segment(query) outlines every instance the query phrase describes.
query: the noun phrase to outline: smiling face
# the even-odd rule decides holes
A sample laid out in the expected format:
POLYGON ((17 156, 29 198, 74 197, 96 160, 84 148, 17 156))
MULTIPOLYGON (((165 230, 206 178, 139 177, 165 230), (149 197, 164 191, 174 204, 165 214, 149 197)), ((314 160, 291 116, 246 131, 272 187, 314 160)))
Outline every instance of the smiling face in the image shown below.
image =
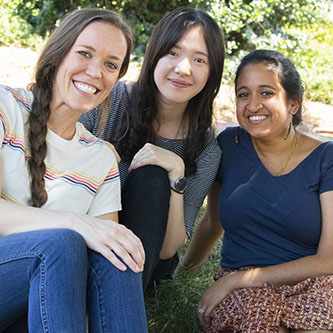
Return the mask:
POLYGON ((50 104, 51 114, 55 110, 70 110, 76 112, 78 117, 81 113, 89 111, 98 105, 107 97, 117 80, 121 66, 127 51, 127 45, 126 40, 121 30, 110 24, 94 21, 87 26, 81 33, 61 63, 56 73, 53 85, 53 97, 50 104))
POLYGON ((182 37, 166 55, 159 59, 154 72, 154 80, 159 91, 160 95, 160 102, 170 104, 183 104, 185 108, 189 100, 200 92, 204 87, 207 81, 209 74, 209 65, 208 52, 203 33, 203 28, 199 25, 187 30, 182 37))
POLYGON ((258 64, 251 64, 244 67, 237 80, 236 97, 236 106, 237 118, 240 125, 243 128, 252 136, 257 138, 264 137, 268 137, 273 138, 277 136, 285 137, 293 115, 297 112, 298 106, 298 102, 287 98, 286 92, 282 86, 278 74, 277 69, 273 66, 266 63, 260 63, 258 64))

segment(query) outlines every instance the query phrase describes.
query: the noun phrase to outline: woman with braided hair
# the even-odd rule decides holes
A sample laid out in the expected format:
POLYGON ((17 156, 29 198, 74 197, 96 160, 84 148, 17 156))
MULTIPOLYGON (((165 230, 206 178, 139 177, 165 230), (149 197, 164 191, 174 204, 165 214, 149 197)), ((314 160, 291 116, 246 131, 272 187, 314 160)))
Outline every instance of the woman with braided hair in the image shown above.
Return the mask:
POLYGON ((26 90, 0 86, 0 187, 1 191, 0 208, 0 330, 6 332, 20 331, 24 325, 32 332, 86 332, 86 310, 88 310, 90 332, 143 332, 147 331, 143 298, 141 272, 143 268, 145 254, 140 240, 127 228, 118 224, 118 212, 121 208, 120 201, 120 183, 116 157, 110 145, 90 134, 77 120, 82 114, 101 104, 107 109, 110 102, 107 98, 116 81, 127 72, 132 45, 132 32, 120 15, 110 10, 82 9, 68 14, 50 37, 37 63, 35 82, 26 90))

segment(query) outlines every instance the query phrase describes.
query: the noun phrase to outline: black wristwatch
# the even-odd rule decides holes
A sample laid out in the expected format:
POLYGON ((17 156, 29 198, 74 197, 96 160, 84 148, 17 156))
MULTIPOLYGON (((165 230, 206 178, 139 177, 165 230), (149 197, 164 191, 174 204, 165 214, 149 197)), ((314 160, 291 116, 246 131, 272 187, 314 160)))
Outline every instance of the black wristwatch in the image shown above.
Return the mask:
POLYGON ((170 188, 174 191, 178 193, 183 194, 187 186, 187 178, 183 176, 182 176, 175 180, 175 181, 170 179, 170 188))

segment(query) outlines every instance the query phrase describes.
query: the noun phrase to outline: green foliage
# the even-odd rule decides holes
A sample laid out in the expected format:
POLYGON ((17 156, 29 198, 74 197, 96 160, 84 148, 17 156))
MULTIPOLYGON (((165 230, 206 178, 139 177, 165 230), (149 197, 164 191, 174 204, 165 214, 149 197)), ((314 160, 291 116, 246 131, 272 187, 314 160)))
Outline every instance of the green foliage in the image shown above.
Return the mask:
POLYGON ((23 19, 17 16, 13 16, 13 12, 18 4, 19 4, 20 0, 16 0, 9 2, 5 0, 0 0, 0 45, 5 46, 21 46, 35 48, 39 46, 42 42, 42 38, 38 35, 34 35, 32 32, 31 26, 23 19))
POLYGON ((63 0, 21 0, 16 8, 16 13, 25 20, 33 27, 33 31, 38 34, 44 36, 51 32, 54 28, 57 20, 62 18, 68 12, 77 8, 90 7, 107 8, 116 10, 123 13, 123 14, 131 24, 133 28, 135 36, 135 51, 136 59, 141 59, 150 35, 155 24, 168 12, 177 7, 184 6, 190 6, 209 10, 211 1, 187 0, 164 0, 160 1, 144 0, 73 0, 69 1, 63 0))
POLYGON ((64 16, 67 12, 76 8, 89 7, 111 8, 123 13, 132 26, 135 34, 135 45, 134 60, 141 62, 149 37, 154 26, 168 11, 180 6, 189 6, 205 10, 211 14, 221 26, 225 36, 227 56, 223 79, 223 83, 231 83, 240 58, 250 51, 259 48, 266 48, 278 50, 290 58, 299 70, 306 85, 306 96, 314 100, 321 101, 333 105, 332 89, 333 35, 332 17, 333 5, 332 0, 324 0, 320 2, 313 0, 200 0, 50 0, 0 0, 0 45, 11 45, 38 48, 42 40, 54 29, 56 22, 64 16))

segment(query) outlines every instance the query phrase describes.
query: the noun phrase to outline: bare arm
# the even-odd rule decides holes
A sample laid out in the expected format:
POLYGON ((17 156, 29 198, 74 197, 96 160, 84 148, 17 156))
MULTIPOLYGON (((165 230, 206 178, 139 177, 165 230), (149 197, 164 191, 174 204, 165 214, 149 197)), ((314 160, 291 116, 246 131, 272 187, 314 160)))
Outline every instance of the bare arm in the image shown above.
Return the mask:
MULTIPOLYGON (((176 253, 179 248, 185 244, 187 238, 186 233, 184 219, 184 199, 183 195, 171 191, 169 214, 166 233, 160 256, 161 259, 166 259, 171 257, 176 253)), ((183 160, 176 154, 168 150, 149 143, 137 152, 133 159, 129 169, 130 170, 146 165, 156 165, 165 169, 168 173, 170 179, 175 180, 184 175, 185 166, 183 160)))
POLYGON ((215 244, 222 234, 223 230, 218 215, 218 200, 221 187, 220 183, 214 183, 208 194, 207 208, 205 214, 199 222, 189 246, 181 263, 181 269, 187 269, 191 275, 195 274, 199 268, 201 263, 203 262, 212 250, 215 244))
MULTIPOLYGON (((117 222, 117 213, 104 214, 101 218, 96 218, 83 214, 77 214, 69 212, 48 210, 21 205, 9 202, 0 198, 0 237, 13 234, 37 230, 63 228, 74 230, 83 236, 89 248, 103 255, 121 270, 126 270, 126 266, 116 257, 115 253, 135 272, 142 271, 144 262, 144 251, 141 242, 130 230, 115 222, 107 219, 114 218, 117 222)), ((2 181, 2 173, 0 173, 0 185, 2 181)), ((0 159, 0 172, 2 165, 0 159)))
POLYGON ((305 257, 289 262, 273 266, 252 269, 247 271, 232 273, 214 282, 203 295, 199 303, 199 307, 205 310, 205 314, 200 318, 203 324, 210 322, 210 315, 215 306, 221 302, 232 290, 241 288, 260 287, 267 282, 276 285, 292 285, 311 277, 316 276, 333 274, 333 190, 320 195, 320 199, 322 212, 322 231, 317 253, 314 255, 305 257))

